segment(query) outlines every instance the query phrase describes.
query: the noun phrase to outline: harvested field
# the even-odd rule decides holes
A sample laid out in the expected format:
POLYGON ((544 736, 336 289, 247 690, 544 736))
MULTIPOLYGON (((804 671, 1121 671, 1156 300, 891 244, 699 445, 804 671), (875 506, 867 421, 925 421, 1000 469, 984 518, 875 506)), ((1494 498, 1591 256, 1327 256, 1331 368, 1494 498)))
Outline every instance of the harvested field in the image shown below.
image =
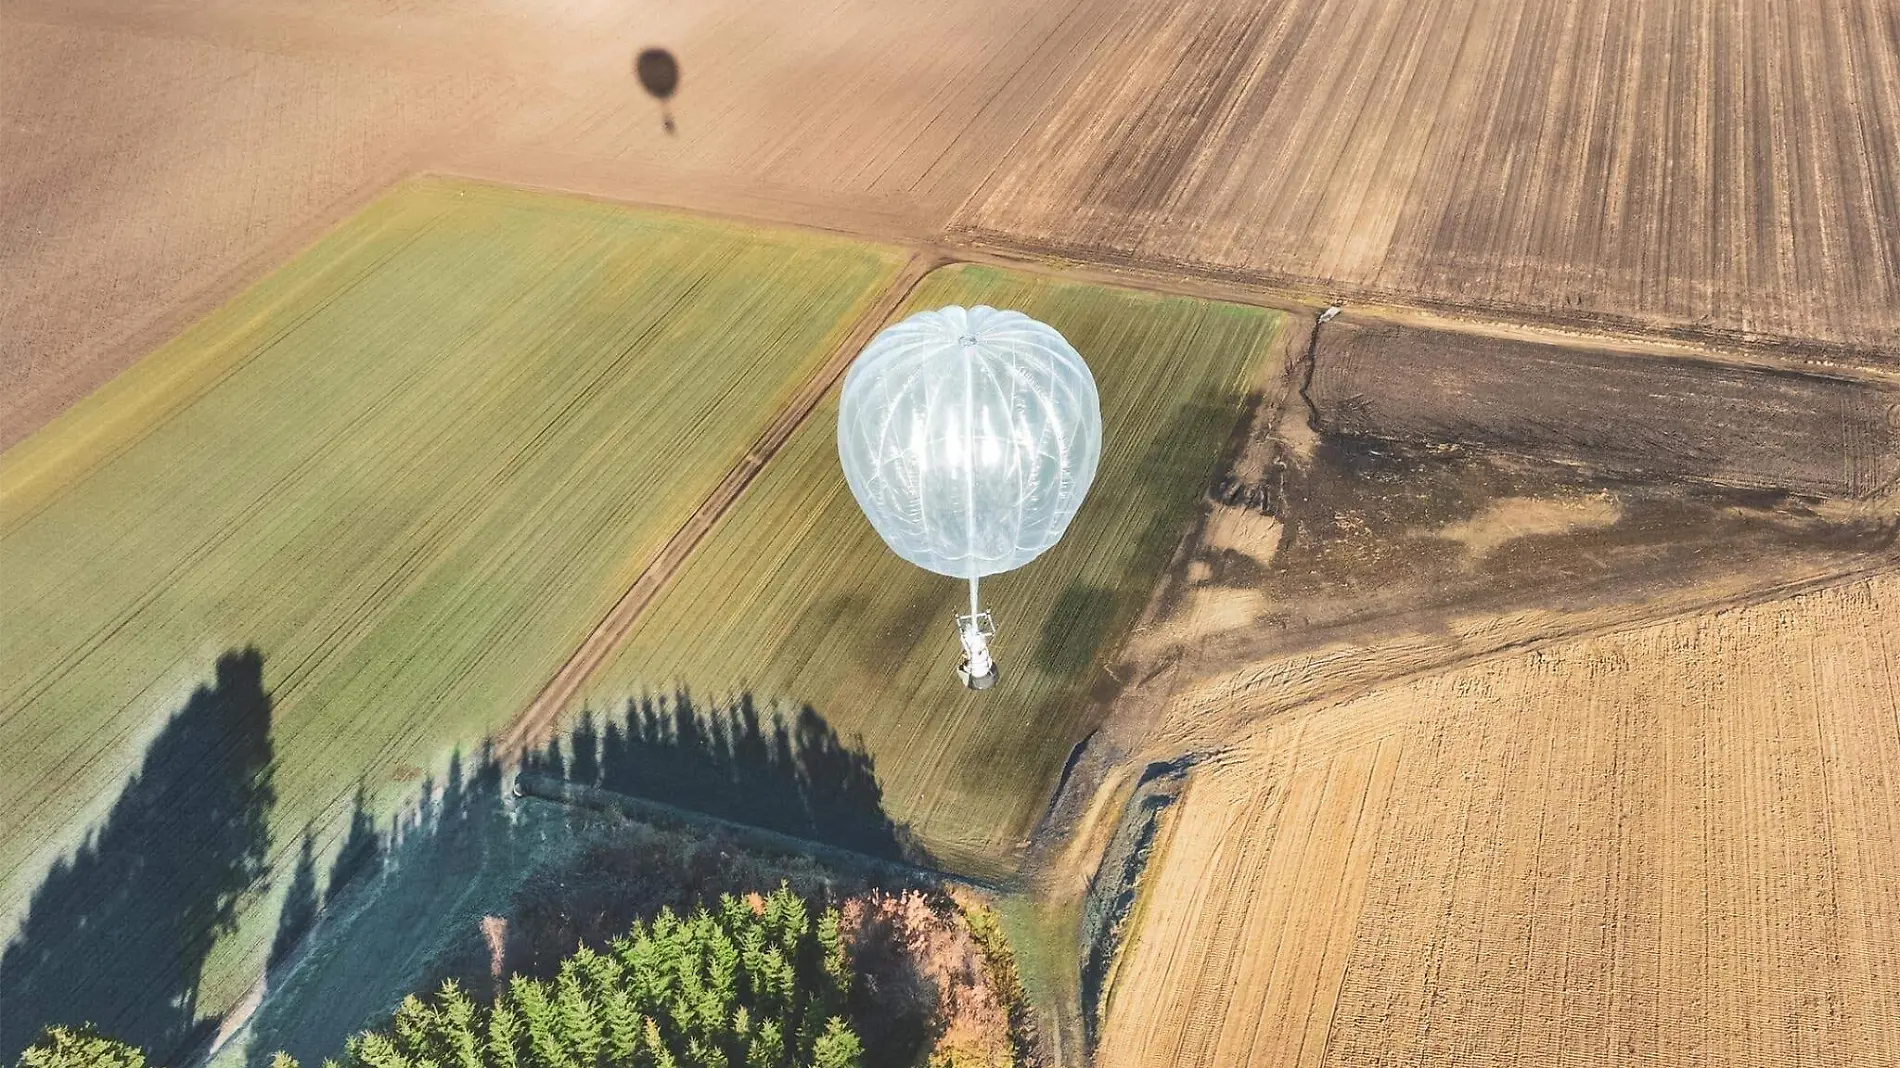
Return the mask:
POLYGON ((1900 472, 1900 391, 1838 377, 1650 356, 1383 324, 1345 316, 1322 329, 1307 395, 1321 428, 1329 433, 1431 444, 1460 444, 1564 464, 1622 478, 1661 482, 1698 481, 1723 486, 1819 496, 1866 497, 1891 486, 1900 472))
POLYGON ((1007 873, 1072 744, 1089 729, 1087 691, 1108 679, 1101 670, 1190 521, 1247 389, 1281 373, 1269 351, 1281 316, 1256 309, 1053 281, 979 267, 938 269, 919 287, 904 312, 954 303, 1014 306, 1059 328, 1088 360, 1098 380, 1107 435, 1097 481, 1068 538, 1041 560, 983 585, 998 624, 1002 686, 979 695, 960 687, 952 619, 967 588, 907 565, 888 551, 859 513, 837 465, 834 394, 798 432, 640 621, 585 695, 585 704, 612 723, 628 719, 628 701, 670 695, 677 687, 716 702, 749 693, 759 711, 808 709, 845 739, 861 735, 891 817, 908 825, 938 862, 973 875, 1007 873))
POLYGON ((821 6, 583 0, 531 5, 505 0, 443 6, 396 0, 266 0, 155 7, 96 0, 13 0, 0 18, 0 232, 0 447, 12 444, 277 263, 385 185, 420 168, 846 230, 875 237, 935 238, 952 211, 991 172, 1105 31, 1115 0, 1020 5, 1003 0, 893 7, 866 0, 821 6), (674 50, 684 71, 671 135, 629 71, 634 52, 655 44, 674 50))
POLYGON ((0 447, 10 446, 205 312, 204 291, 235 292, 276 265, 374 189, 400 178, 429 145, 474 120, 504 79, 433 62, 284 41, 281 32, 221 33, 200 24, 203 12, 153 25, 123 10, 116 19, 86 19, 75 6, 52 13, 12 4, 0 16, 0 178, 0 369, 0 447))
POLYGON ((1176 263, 1344 292, 1580 321, 1851 346, 1864 358, 1889 360, 1900 331, 1900 37, 1889 0, 1818 4, 1773 0, 1685 0, 1634 7, 1605 0, 1546 0, 1500 7, 1475 0, 1418 3, 1201 0, 1130 6, 1065 100, 958 216, 954 230, 988 241, 1154 263, 1176 263))
POLYGON ((1614 1063, 1871 1065, 1900 1061, 1900 959, 1889 933, 1900 928, 1900 646, 1900 580, 1891 573, 1791 598, 1513 654, 1274 719, 1193 774, 1164 855, 1147 875, 1142 925, 1113 988, 1101 1058, 1105 1065, 1289 1065, 1614 1063))
POLYGON ((1472 0, 1400 4, 1077 1, 802 5, 491 1, 451 7, 387 0, 272 0, 130 7, 101 0, 16 0, 0 12, 0 154, 16 162, 0 179, 1 444, 17 441, 398 175, 426 168, 907 239, 974 238, 1164 268, 1173 264, 1423 302, 1604 323, 1789 339, 1829 358, 1885 359, 1900 332, 1900 61, 1882 0, 1831 5, 1683 0, 1625 17, 1611 3, 1546 0, 1496 13, 1472 0), (672 136, 628 73, 633 53, 655 43, 675 51, 684 69, 672 136))
POLYGON ((817 5, 716 0, 690 5, 637 0, 613 5, 570 3, 573 19, 594 24, 590 39, 568 31, 539 91, 506 117, 489 153, 475 148, 453 165, 488 175, 596 190, 618 190, 710 207, 725 201, 788 218, 806 218, 814 209, 861 232, 936 236, 957 206, 998 167, 998 157, 1025 136, 1121 12, 1125 0, 1071 0, 1034 4, 989 0, 888 6, 865 0, 817 5), (662 44, 680 58, 680 91, 668 108, 676 130, 664 130, 660 107, 628 74, 635 49, 662 44))
MULTIPOLYGON (((66 1011, 106 980, 57 970, 95 961, 126 976, 151 965, 150 989, 179 978, 200 1016, 222 1012, 255 976, 285 882, 246 886, 292 864, 300 833, 313 833, 319 863, 334 854, 359 783, 375 798, 502 725, 520 709, 839 342, 897 272, 898 255, 844 240, 746 229, 459 182, 405 184, 0 459, 0 549, 8 575, 7 627, 0 634, 0 747, 15 770, 0 787, 0 915, 21 932, 0 973, 10 1044, 50 996, 66 1011), (220 926, 181 899, 141 927, 116 893, 190 897, 192 886, 113 886, 113 857, 74 847, 88 826, 124 855, 168 856, 243 812, 202 812, 194 775, 214 779, 230 750, 251 745, 230 773, 263 785, 230 803, 269 812, 269 825, 236 844, 241 929, 194 963, 185 949, 220 926), (52 950, 55 970, 35 972, 16 953, 52 950), (87 951, 86 930, 111 941, 112 953, 87 951)), ((195 843, 192 864, 209 869, 230 859, 212 839, 195 843)))

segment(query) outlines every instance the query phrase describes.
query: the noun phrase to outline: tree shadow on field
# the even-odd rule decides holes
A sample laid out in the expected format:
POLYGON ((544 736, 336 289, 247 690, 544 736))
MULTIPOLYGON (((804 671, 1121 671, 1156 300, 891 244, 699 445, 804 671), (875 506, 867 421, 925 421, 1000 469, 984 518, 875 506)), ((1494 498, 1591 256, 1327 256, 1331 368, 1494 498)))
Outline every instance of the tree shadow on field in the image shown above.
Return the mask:
MULTIPOLYGON (((311 907, 316 879, 297 875, 280 921, 266 997, 247 1026, 246 1059, 260 1066, 281 1049, 308 1066, 339 1054, 351 1033, 384 1023, 406 994, 432 989, 451 976, 479 1000, 493 995, 498 977, 519 973, 548 977, 579 944, 602 945, 661 908, 690 909, 727 893, 767 892, 784 880, 805 897, 834 897, 887 877, 848 871, 804 853, 794 841, 764 846, 731 828, 690 819, 664 825, 516 793, 502 757, 486 742, 474 755, 454 754, 441 778, 425 777, 389 823, 378 823, 368 789, 359 789, 331 867, 321 910, 311 907)), ((902 856, 904 832, 885 815, 870 758, 808 708, 788 717, 761 713, 749 695, 715 708, 680 693, 634 699, 612 720, 584 711, 565 734, 523 757, 521 770, 886 857, 902 856)))
POLYGON ((557 739, 525 760, 523 769, 564 779, 886 859, 928 860, 909 834, 886 815, 872 757, 859 745, 848 745, 812 707, 761 710, 753 694, 743 694, 724 704, 698 701, 685 689, 666 694, 647 694, 627 700, 619 716, 602 719, 584 709, 566 740, 557 739))
POLYGON ((234 929, 240 895, 264 874, 269 845, 268 812, 274 802, 271 700, 262 685, 262 655, 250 648, 219 657, 213 684, 197 688, 153 740, 136 775, 125 785, 102 825, 91 831, 74 855, 57 863, 32 895, 26 918, 0 958, 0 1063, 12 1063, 47 1025, 95 1022, 105 1033, 143 1048, 161 1064, 176 1058, 209 1036, 218 1019, 198 1017, 197 993, 206 960, 218 938, 234 929))
POLYGON ((272 948, 266 998, 249 1022, 249 1048, 256 1062, 281 1049, 310 1065, 341 1052, 342 1039, 391 1010, 404 995, 426 985, 428 969, 448 935, 464 926, 474 929, 481 913, 500 899, 493 885, 499 873, 515 871, 538 841, 532 828, 517 827, 504 797, 504 768, 492 748, 485 745, 471 761, 454 754, 441 781, 425 777, 413 798, 387 825, 379 828, 367 787, 358 788, 340 845, 331 859, 321 915, 318 908, 315 849, 300 859, 272 948))

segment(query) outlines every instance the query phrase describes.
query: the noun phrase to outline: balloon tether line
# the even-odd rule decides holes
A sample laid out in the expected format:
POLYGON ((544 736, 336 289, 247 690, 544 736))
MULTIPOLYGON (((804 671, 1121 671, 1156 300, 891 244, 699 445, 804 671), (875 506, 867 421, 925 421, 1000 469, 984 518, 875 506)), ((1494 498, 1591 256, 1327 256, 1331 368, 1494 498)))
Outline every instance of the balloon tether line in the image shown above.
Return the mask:
POLYGON ((959 338, 964 358, 964 385, 966 524, 966 550, 970 555, 970 613, 957 619, 959 639, 964 655, 958 669, 959 676, 970 689, 988 689, 996 679, 996 668, 988 648, 988 637, 994 633, 994 624, 980 606, 975 508, 976 450, 974 387, 976 340, 971 334, 959 338))

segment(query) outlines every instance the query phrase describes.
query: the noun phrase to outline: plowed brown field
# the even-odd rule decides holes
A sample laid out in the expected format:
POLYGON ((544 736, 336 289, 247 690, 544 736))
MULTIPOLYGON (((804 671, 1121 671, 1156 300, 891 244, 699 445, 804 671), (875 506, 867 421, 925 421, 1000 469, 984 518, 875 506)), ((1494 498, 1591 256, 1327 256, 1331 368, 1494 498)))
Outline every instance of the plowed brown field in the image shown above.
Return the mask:
POLYGON ((1456 1064, 1869 1065, 1900 1061, 1900 719, 1900 578, 1890 574, 1787 599, 1509 655, 1271 721, 1192 778, 1158 868, 1151 869, 1141 926, 1112 990, 1101 1058, 1107 1066, 1456 1064))
POLYGON ((18 440, 187 324, 206 290, 234 292, 295 251, 282 246, 338 219, 350 203, 410 170, 414 153, 479 107, 494 81, 465 70, 393 65, 391 60, 263 40, 233 43, 231 34, 155 31, 86 21, 43 21, 0 12, 0 194, 0 395, 0 447, 18 440))
POLYGON ((1361 2, 1204 0, 1132 7, 1068 99, 959 218, 959 227, 979 238, 1237 270, 1346 290, 1524 312, 1888 347, 1900 336, 1900 17, 1889 0, 1618 3, 1613 0, 1361 2))
POLYGON ((446 6, 400 0, 264 0, 161 9, 91 1, 18 0, 0 9, 0 248, 0 448, 18 440, 407 173, 432 170, 893 237, 934 239, 955 207, 993 172, 1117 17, 1115 0, 892 5, 860 0, 830 6, 587 0, 531 5, 506 0, 446 6), (656 44, 676 52, 682 71, 671 134, 629 70, 636 51, 656 44))
POLYGON ((1900 20, 1887 0, 1618 3, 1603 0, 1252 3, 1238 0, 791 4, 493 0, 451 7, 408 0, 265 0, 154 7, 94 1, 13 0, 0 18, 0 304, 0 444, 16 441, 405 172, 430 169, 915 240, 976 240, 1165 268, 1173 264, 1399 300, 1591 322, 1781 340, 1873 361, 1890 356, 1900 328, 1900 20), (632 54, 654 44, 674 50, 683 70, 672 135, 629 74, 632 54))

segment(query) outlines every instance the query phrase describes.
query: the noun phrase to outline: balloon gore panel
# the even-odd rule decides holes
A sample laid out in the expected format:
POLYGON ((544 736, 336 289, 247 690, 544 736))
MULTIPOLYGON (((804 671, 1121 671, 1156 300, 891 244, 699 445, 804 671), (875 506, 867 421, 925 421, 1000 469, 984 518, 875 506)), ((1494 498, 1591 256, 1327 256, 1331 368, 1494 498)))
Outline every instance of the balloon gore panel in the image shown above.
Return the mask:
POLYGON ((1080 506, 1096 472, 1102 442, 1097 385, 1083 360, 1057 330, 1016 311, 952 306, 913 315, 879 333, 849 368, 839 405, 838 444, 841 463, 855 498, 882 539, 903 559, 931 571, 956 578, 976 578, 1015 569, 1055 545, 1080 506))

